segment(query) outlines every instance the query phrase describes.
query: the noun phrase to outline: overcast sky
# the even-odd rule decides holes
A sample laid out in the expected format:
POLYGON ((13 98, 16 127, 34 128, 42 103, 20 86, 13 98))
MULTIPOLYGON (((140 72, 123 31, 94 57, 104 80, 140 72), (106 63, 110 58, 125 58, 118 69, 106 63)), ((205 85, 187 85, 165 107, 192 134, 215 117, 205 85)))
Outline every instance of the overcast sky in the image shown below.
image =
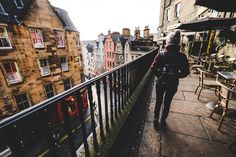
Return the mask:
POLYGON ((49 0, 52 5, 63 9, 68 11, 70 17, 77 28, 81 35, 81 40, 96 40, 99 33, 107 34, 108 30, 122 32, 122 28, 131 28, 131 34, 133 34, 135 27, 139 26, 142 33, 145 25, 149 25, 150 31, 152 33, 156 33, 159 19, 159 12, 160 0, 49 0))

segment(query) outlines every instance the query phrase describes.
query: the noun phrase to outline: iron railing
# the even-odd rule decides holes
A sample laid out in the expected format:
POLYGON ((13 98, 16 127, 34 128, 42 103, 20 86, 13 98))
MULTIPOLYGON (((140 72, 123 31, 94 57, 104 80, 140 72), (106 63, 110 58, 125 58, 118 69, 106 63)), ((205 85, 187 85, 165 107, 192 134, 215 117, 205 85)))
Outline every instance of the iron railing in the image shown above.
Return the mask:
POLYGON ((93 151, 99 152, 99 141, 104 141, 109 133, 110 135, 114 123, 119 122, 119 117, 128 103, 132 95, 148 71, 152 61, 157 51, 157 49, 135 60, 120 66, 112 70, 74 87, 41 103, 36 105, 10 117, 5 119, 0 122, 0 152, 16 157, 51 156, 57 157, 64 156, 77 156, 76 150, 83 144, 84 152, 86 157, 91 156, 91 148, 88 142, 88 136, 91 135, 92 139, 93 151), (96 105, 98 109, 94 109, 96 105))

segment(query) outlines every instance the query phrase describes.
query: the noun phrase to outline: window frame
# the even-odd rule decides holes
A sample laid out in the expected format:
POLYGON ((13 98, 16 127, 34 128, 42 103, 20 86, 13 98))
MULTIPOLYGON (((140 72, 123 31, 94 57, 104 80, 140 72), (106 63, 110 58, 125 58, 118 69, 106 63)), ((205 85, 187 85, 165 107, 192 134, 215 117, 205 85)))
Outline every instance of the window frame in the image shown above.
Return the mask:
POLYGON ((41 76, 44 76, 42 77, 47 76, 51 75, 50 66, 48 61, 49 60, 45 58, 41 58, 39 59, 38 60, 38 64, 41 76), (42 64, 41 60, 45 60, 46 62, 43 64, 47 63, 46 64, 45 66, 40 66, 42 65, 41 62, 42 64), (46 73, 44 72, 44 68, 47 68, 48 70, 48 72, 46 73))
POLYGON ((24 8, 24 4, 22 0, 18 0, 18 2, 17 2, 17 0, 14 0, 15 4, 18 9, 21 9, 24 8), (19 5, 19 3, 21 4, 19 5), (18 2, 20 2, 18 3, 18 2))
POLYGON ((0 1, 0 14, 4 15, 8 15, 8 13, 6 13, 4 8, 1 3, 0 1))
POLYGON ((64 91, 65 91, 73 87, 72 85, 72 81, 71 78, 65 78, 67 79, 63 79, 63 81, 64 91), (65 83, 69 83, 70 84, 65 84, 65 83), (69 86, 69 88, 66 87, 69 86), (70 82, 65 82, 68 81, 70 82))
POLYGON ((65 34, 63 30, 54 30, 54 35, 56 40, 57 48, 65 48, 65 34), (61 40, 62 45, 61 43, 60 45, 58 41, 61 39, 62 41, 61 40), (59 37, 60 39, 58 39, 59 37))
POLYGON ((29 93, 28 92, 24 92, 19 94, 13 95, 17 108, 17 109, 19 112, 24 110, 32 106, 31 101, 29 95, 29 93), (27 99, 27 101, 23 101, 19 103, 17 102, 17 98, 15 97, 25 94, 25 96, 27 99), (24 107, 26 106, 27 106, 27 105, 24 105, 23 108, 24 109, 20 109, 19 105, 26 103, 24 102, 28 102, 28 106, 28 107, 24 107))
POLYGON ((48 83, 43 85, 45 95, 47 99, 51 98, 56 95, 56 93, 55 88, 53 83, 48 83), (51 86, 52 91, 51 89, 51 91, 47 91, 46 86, 51 86), (50 94, 52 93, 54 94, 49 96, 48 94, 50 94))
POLYGON ((175 4, 175 9, 174 16, 175 18, 179 18, 180 14, 180 6, 181 8, 180 3, 181 2, 175 4))
POLYGON ((3 65, 5 77, 9 85, 19 83, 23 81, 23 78, 19 70, 19 68, 16 62, 14 61, 5 61, 2 63, 3 65), (9 65, 11 72, 7 72, 6 66, 4 65, 8 64, 9 64, 9 65), (10 79, 8 78, 13 77, 13 79, 10 79), (14 68, 13 67, 10 66, 14 65, 14 68), (15 78, 19 77, 18 78, 18 79, 15 78), (14 71, 12 70, 14 69, 14 71))
MULTIPOLYGON (((62 56, 61 58, 60 56, 61 70, 64 72, 69 71, 68 60, 68 56, 62 56), (62 58, 64 58, 65 58, 65 62, 62 62, 62 58), (64 65, 64 69, 63 67, 64 65)), ((64 60, 64 59, 63 59, 63 60, 64 60)))
POLYGON ((0 41, 1 43, 2 39, 5 39, 7 42, 9 46, 7 47, 0 47, 0 50, 8 49, 12 49, 12 45, 11 42, 7 29, 7 27, 3 26, 0 25, 0 29, 1 28, 4 30, 3 35, 4 36, 0 36, 0 41))
POLYGON ((77 48, 81 48, 80 37, 80 35, 78 34, 76 34, 76 46, 77 48))
POLYGON ((170 13, 171 9, 169 8, 167 8, 166 11, 166 18, 167 22, 170 22, 170 20, 171 14, 170 16, 171 11, 170 13))
POLYGON ((43 35, 43 30, 38 28, 31 28, 29 29, 32 43, 34 48, 37 49, 44 49, 45 47, 43 35), (36 33, 41 33, 38 35, 36 35, 42 39, 38 39, 36 38, 35 40, 41 40, 41 44, 37 43, 34 42, 34 38, 34 37, 32 33, 33 33, 34 30, 36 33))

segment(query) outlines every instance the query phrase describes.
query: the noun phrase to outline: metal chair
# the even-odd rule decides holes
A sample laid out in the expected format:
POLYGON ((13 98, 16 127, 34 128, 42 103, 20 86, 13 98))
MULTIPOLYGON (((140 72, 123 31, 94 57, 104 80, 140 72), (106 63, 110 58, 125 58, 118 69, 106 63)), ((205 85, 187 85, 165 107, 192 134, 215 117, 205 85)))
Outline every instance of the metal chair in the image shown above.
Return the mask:
POLYGON ((224 119, 226 115, 227 112, 231 109, 236 110, 236 99, 232 97, 232 93, 236 94, 236 91, 231 88, 231 86, 227 86, 226 84, 221 83, 217 81, 218 85, 219 83, 220 88, 219 95, 219 99, 218 103, 215 108, 210 115, 211 118, 212 116, 216 110, 216 109, 221 108, 223 109, 223 112, 221 118, 220 123, 218 127, 218 129, 219 131, 221 127, 224 119))
POLYGON ((197 68, 197 69, 199 72, 199 83, 195 91, 195 95, 200 87, 199 93, 198 96, 197 100, 198 99, 199 100, 201 93, 204 87, 205 88, 209 89, 211 88, 215 88, 215 93, 217 93, 218 86, 219 86, 216 81, 216 75, 213 74, 203 69, 197 68))

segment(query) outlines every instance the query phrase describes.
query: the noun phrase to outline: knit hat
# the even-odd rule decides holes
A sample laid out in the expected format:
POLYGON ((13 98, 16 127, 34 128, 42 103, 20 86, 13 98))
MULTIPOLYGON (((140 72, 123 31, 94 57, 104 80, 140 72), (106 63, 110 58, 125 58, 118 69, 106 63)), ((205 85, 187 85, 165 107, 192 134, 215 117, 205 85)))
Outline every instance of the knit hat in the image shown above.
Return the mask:
POLYGON ((166 41, 166 45, 179 45, 180 43, 180 31, 178 30, 173 31, 175 32, 170 33, 167 37, 166 41))

